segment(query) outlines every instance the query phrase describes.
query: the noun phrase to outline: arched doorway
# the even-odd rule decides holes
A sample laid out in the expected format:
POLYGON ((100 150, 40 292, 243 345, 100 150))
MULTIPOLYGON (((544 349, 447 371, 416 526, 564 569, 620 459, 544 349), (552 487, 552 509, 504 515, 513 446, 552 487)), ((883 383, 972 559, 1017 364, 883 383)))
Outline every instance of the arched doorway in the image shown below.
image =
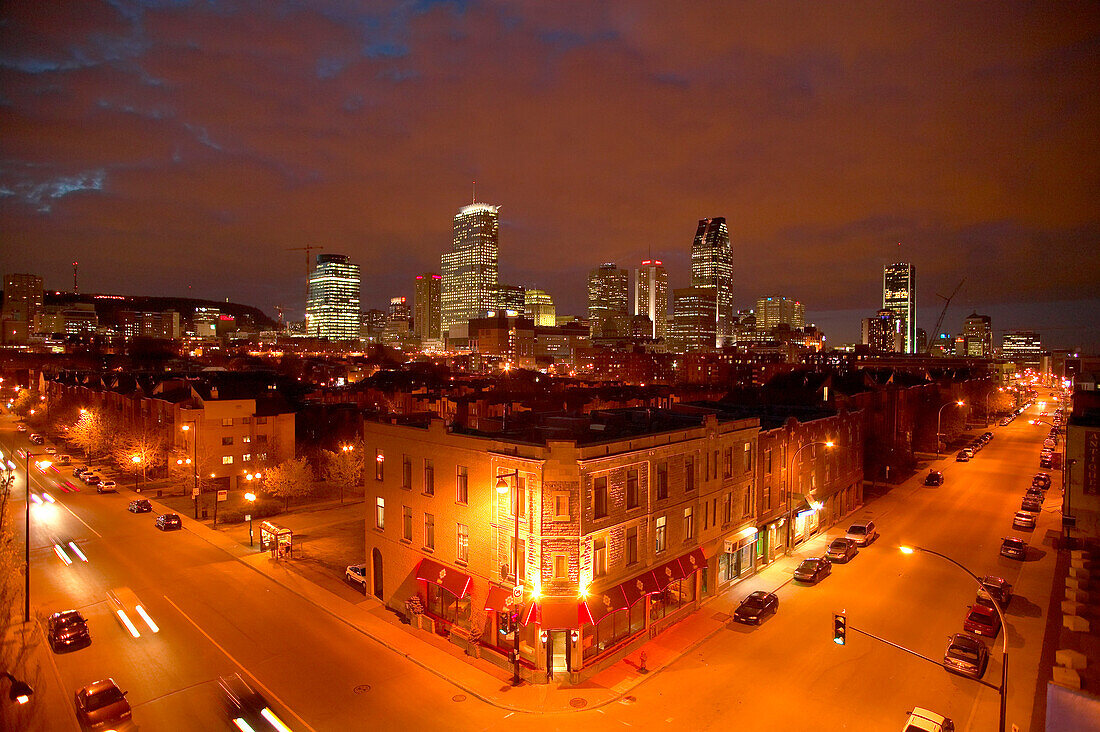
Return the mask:
POLYGON ((372 554, 373 576, 373 593, 377 599, 383 600, 383 584, 382 561, 382 556, 378 548, 372 548, 372 554))

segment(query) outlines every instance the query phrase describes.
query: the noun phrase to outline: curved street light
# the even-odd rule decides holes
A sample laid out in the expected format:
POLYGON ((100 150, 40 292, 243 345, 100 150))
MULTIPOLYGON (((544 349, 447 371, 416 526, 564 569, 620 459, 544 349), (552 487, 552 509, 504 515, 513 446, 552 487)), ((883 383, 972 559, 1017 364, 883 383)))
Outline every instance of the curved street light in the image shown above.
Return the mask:
MULTIPOLYGON (((1005 732, 1006 726, 1006 707, 1009 657, 1008 648, 1008 631, 1004 614, 997 600, 991 596, 992 604, 999 618, 1001 625, 1002 651, 1002 677, 999 692, 1000 697, 999 722, 1000 732, 1005 732)), ((920 552, 936 556, 952 564, 963 571, 976 582, 980 590, 984 590, 985 586, 977 576, 962 564, 943 554, 923 547, 903 545, 899 547, 899 551, 907 556, 920 552)))
MULTIPOLYGON (((815 445, 822 445, 828 448, 833 448, 836 444, 833 440, 827 441, 811 441, 799 446, 790 458, 787 479, 786 502, 786 512, 787 531, 785 553, 789 555, 792 550, 793 530, 792 526, 793 522, 792 517, 793 508, 791 504, 792 486, 794 473, 793 466, 799 453, 807 447, 815 445)), ((815 502, 811 506, 815 511, 821 508, 822 504, 815 502)))
POLYGON ((996 387, 989 390, 985 396, 985 412, 984 414, 987 427, 990 423, 989 415, 990 415, 989 399, 997 392, 1004 392, 1004 387, 996 387))
POLYGON ((964 406, 965 402, 961 400, 946 403, 939 408, 937 415, 937 430, 936 434, 937 440, 937 455, 942 455, 941 444, 941 436, 942 438, 941 424, 942 410, 949 406, 964 406))

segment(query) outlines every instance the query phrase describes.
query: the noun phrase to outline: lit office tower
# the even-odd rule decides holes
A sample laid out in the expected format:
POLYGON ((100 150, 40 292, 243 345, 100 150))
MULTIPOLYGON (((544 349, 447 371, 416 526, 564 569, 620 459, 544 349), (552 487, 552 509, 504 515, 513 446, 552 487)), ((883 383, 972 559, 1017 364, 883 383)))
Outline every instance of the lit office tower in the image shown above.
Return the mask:
POLYGON ((897 318, 895 313, 887 308, 879 311, 873 318, 865 318, 862 322, 862 343, 869 346, 869 350, 873 352, 900 352, 903 346, 903 338, 897 327, 897 318))
POLYGON ((1040 334, 1034 331, 1017 330, 1005 332, 1002 342, 1002 358, 1021 364, 1039 364, 1042 353, 1040 334))
POLYGON ((588 312, 591 336, 597 338, 614 330, 613 324, 616 316, 627 315, 628 289, 628 274, 626 270, 620 269, 613 263, 605 263, 590 271, 588 282, 588 312))
POLYGON ((503 311, 503 314, 510 315, 523 315, 525 311, 525 291, 523 287, 515 285, 499 284, 497 292, 497 299, 495 308, 498 312, 503 311))
POLYGON ((348 255, 328 254, 318 254, 315 267, 309 278, 306 318, 308 336, 336 340, 355 340, 359 339, 360 317, 360 270, 358 265, 350 264, 348 255))
POLYGON ((673 348, 681 352, 702 351, 714 348, 716 341, 717 306, 716 291, 714 287, 691 287, 673 289, 673 308, 672 329, 668 336, 673 348))
POLYGON ((667 330, 668 283, 667 273, 660 260, 644 260, 639 268, 635 269, 635 287, 634 314, 648 316, 652 328, 651 337, 655 339, 666 338, 667 330))
POLYGON ((716 345, 722 346, 732 342, 734 324, 732 251, 725 219, 721 217, 700 219, 693 242, 691 253, 692 287, 713 287, 716 291, 716 345))
POLYGON ((483 317, 491 310, 496 310, 498 295, 498 264, 499 206, 477 203, 473 203, 460 209, 454 217, 452 250, 442 255, 441 323, 443 331, 451 332, 453 338, 459 332, 465 337, 470 319, 483 317))
POLYGON ((793 329, 805 327, 804 306, 801 302, 793 300, 784 296, 774 295, 758 298, 756 307, 757 328, 769 333, 775 328, 781 325, 786 325, 793 329))
POLYGON ((416 277, 414 297, 414 309, 413 324, 416 337, 422 341, 437 340, 441 339, 441 291, 442 275, 435 273, 425 273, 416 277))
POLYGON ((916 353, 915 296, 915 269, 911 263, 896 263, 884 266, 883 287, 883 308, 891 310, 897 315, 899 332, 903 335, 904 353, 916 353))
POLYGON ((973 312, 964 322, 964 336, 966 344, 966 353, 967 357, 992 358, 992 330, 990 317, 973 312))
POLYGON ((550 295, 545 291, 538 289, 526 289, 525 294, 525 317, 532 319, 536 327, 556 327, 556 308, 550 295))
POLYGON ((0 318, 2 322, 2 343, 22 343, 37 331, 43 311, 43 278, 32 274, 6 274, 4 278, 4 295, 0 318))

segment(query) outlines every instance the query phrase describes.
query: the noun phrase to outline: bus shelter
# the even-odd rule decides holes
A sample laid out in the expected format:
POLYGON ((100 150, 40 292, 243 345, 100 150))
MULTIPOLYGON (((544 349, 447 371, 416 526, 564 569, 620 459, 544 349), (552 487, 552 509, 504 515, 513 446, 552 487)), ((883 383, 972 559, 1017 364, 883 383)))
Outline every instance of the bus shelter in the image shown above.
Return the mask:
POLYGON ((283 527, 268 521, 263 521, 260 526, 261 530, 260 543, 260 551, 269 550, 274 557, 292 556, 293 548, 293 533, 291 529, 283 527))

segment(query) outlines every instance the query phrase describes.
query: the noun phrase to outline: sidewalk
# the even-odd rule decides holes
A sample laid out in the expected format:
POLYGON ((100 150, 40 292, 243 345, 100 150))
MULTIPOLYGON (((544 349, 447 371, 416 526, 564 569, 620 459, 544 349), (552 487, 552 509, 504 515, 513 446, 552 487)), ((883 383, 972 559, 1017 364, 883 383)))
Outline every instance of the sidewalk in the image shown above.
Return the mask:
POLYGON ((71 692, 64 688, 51 655, 51 651, 37 618, 32 618, 31 624, 23 625, 21 612, 11 617, 0 641, 0 670, 7 671, 20 680, 30 685, 34 692, 27 704, 20 705, 8 702, 9 681, 0 681, 0 729, 28 732, 78 732, 79 728, 76 719, 71 692))

